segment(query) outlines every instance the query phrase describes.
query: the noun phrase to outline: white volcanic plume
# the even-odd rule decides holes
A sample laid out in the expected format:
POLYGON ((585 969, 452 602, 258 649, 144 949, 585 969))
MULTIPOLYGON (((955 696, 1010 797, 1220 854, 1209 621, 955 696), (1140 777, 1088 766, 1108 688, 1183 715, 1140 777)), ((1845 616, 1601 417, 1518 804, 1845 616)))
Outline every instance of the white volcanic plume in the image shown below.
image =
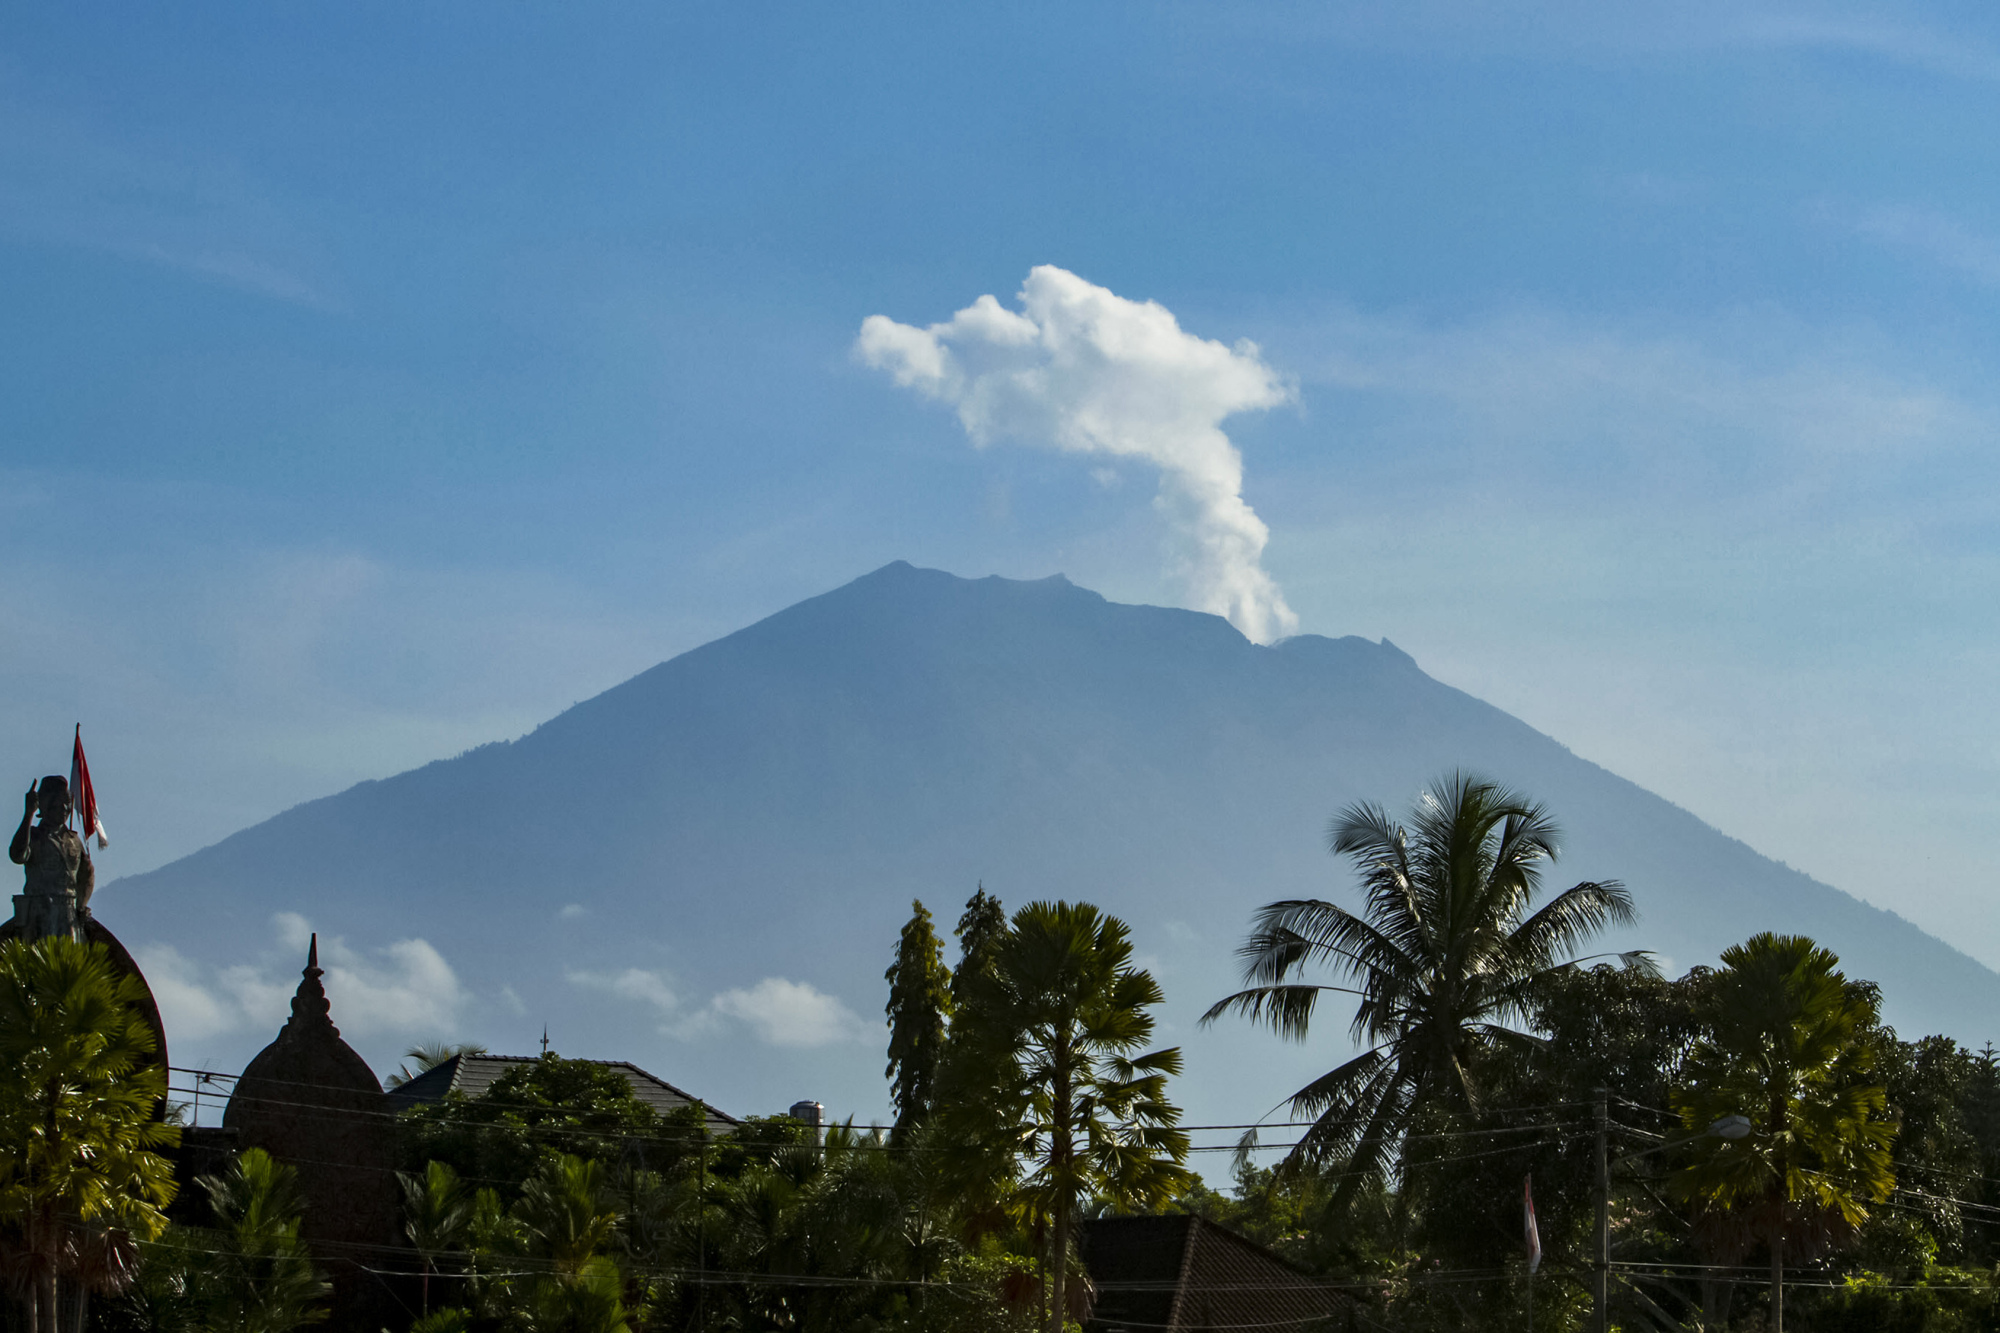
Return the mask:
POLYGON ((1234 413, 1288 402, 1292 391, 1247 339, 1232 347, 1183 332, 1172 313, 1157 303, 1130 301, 1058 267, 1034 267, 1019 294, 1021 314, 986 294, 946 322, 919 329, 876 314, 864 320, 855 351, 866 364, 888 371, 899 384, 951 405, 976 446, 1009 437, 1074 452, 1149 461, 1161 469, 1156 505, 1174 532, 1174 568, 1198 608, 1223 615, 1255 642, 1269 642, 1295 631, 1298 620, 1260 560, 1270 532, 1242 497, 1242 458, 1219 424, 1234 413))

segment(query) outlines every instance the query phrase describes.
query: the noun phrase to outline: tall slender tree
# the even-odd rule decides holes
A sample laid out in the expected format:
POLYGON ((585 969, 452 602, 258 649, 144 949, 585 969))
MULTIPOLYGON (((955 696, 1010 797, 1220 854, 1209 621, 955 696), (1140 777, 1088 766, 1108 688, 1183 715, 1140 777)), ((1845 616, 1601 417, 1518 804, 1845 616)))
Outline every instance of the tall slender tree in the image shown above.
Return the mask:
POLYGON ((75 1295, 67 1302, 80 1329, 88 1288, 118 1289, 136 1269, 133 1241, 155 1239, 167 1225, 163 1210, 174 1194, 172 1162, 162 1154, 177 1145, 180 1128, 158 1118, 166 1090, 166 1072, 156 1057, 157 1039, 137 1007, 143 995, 137 979, 116 969, 104 948, 57 937, 0 944, 0 1219, 19 1230, 32 1294, 30 1326, 36 1333, 59 1333, 59 1290, 67 1279, 75 1295))
POLYGON ((962 1003, 974 976, 989 970, 992 951, 1007 929, 1007 920, 1000 900, 984 890, 982 882, 968 901, 954 932, 960 946, 960 959, 952 974, 951 993, 955 1005, 962 1003))
POLYGON ((1151 1009, 1164 998, 1154 977, 1134 964, 1128 926, 1088 904, 1035 902, 1022 909, 992 947, 990 966, 972 973, 952 1031, 953 1096, 940 1110, 940 1123, 951 1137, 982 1144, 1017 1161, 1022 1174, 1013 1196, 1026 1221, 1050 1234, 1051 1331, 1060 1333, 1065 1316, 1071 1232, 1081 1201, 1092 1194, 1124 1206, 1152 1206, 1193 1179, 1184 1166, 1189 1138, 1178 1126, 1179 1110, 1167 1099, 1167 1079, 1182 1068, 1178 1047, 1142 1053, 1155 1032, 1151 1009))
POLYGON ((892 1082, 892 1099, 896 1109, 895 1134, 900 1140, 927 1118, 931 1110, 946 1037, 951 1000, 950 975, 928 911, 920 900, 913 902, 913 915, 901 932, 896 960, 884 974, 891 988, 886 1012, 890 1029, 886 1075, 892 1082))
POLYGON ((1292 1095, 1292 1112, 1313 1121, 1286 1160, 1288 1168, 1344 1166, 1334 1198, 1339 1207, 1382 1173, 1416 1118, 1477 1108, 1482 1064, 1495 1047, 1532 1041, 1508 1024, 1522 1017, 1532 981, 1569 961, 1576 947, 1608 924, 1626 924, 1636 917, 1628 893, 1614 881, 1578 883, 1529 916, 1543 866, 1557 857, 1557 828, 1543 807, 1489 781, 1459 773, 1422 792, 1407 826, 1393 821, 1379 805, 1357 803, 1335 817, 1329 830, 1331 851, 1352 859, 1361 884, 1360 914, 1322 900, 1279 901, 1265 906, 1241 950, 1249 987, 1212 1005, 1202 1022, 1238 1012, 1296 1041, 1307 1037, 1322 994, 1338 992, 1360 996, 1350 1034, 1365 1050, 1292 1095), (1353 986, 1317 984, 1302 980, 1317 965, 1353 986))
POLYGON ((1710 1038, 1695 1049, 1676 1106, 1691 1131, 1733 1114, 1749 1118, 1752 1131, 1736 1141, 1705 1138, 1673 1183, 1679 1194, 1697 1204, 1697 1229, 1725 1262, 1735 1263, 1753 1236, 1770 1247, 1772 1333, 1783 1333, 1783 1257, 1824 1248, 1853 1233, 1867 1215, 1867 1204, 1888 1198, 1895 1185, 1889 1148, 1897 1128, 1887 1114, 1885 1087, 1874 1078, 1877 999, 1873 986, 1847 981, 1834 954, 1805 937, 1764 933, 1722 952, 1723 968, 1711 983, 1710 1038))

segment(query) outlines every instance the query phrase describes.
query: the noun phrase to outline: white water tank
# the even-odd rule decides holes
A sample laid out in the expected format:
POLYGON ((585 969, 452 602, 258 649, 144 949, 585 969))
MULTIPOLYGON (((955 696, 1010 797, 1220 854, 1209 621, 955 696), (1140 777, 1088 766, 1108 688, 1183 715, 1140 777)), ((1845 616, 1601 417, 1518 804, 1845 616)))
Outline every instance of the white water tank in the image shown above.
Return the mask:
POLYGON ((822 1141, 825 1118, 825 1108, 821 1102, 806 1100, 793 1103, 789 1110, 789 1116, 806 1124, 812 1132, 812 1138, 815 1143, 822 1141))

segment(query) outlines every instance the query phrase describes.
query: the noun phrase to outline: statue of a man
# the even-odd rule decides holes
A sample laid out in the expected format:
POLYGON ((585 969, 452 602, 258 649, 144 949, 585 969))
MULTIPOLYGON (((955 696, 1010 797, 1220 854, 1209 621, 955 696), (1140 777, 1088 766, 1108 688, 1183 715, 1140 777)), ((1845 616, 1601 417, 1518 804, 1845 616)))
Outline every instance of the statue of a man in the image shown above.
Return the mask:
POLYGON ((51 775, 27 789, 23 819, 9 846, 10 860, 25 867, 25 893, 15 899, 16 915, 30 940, 58 933, 74 937, 80 921, 89 915, 88 904, 94 888, 94 869, 84 840, 66 826, 72 809, 67 778, 51 775))

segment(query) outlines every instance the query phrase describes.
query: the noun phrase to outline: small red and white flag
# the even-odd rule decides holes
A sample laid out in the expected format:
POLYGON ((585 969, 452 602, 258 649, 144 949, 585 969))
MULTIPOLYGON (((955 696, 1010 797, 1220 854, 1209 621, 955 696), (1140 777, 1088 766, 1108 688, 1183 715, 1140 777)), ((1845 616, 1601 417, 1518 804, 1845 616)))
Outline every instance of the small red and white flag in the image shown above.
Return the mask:
POLYGON ((94 836, 100 849, 108 845, 108 836, 101 820, 80 736, 80 724, 78 724, 73 747, 72 766, 69 781, 73 812, 80 821, 82 834, 86 841, 94 836))
POLYGON ((1532 1174, 1524 1179, 1524 1234, 1527 1262, 1527 1271, 1531 1275, 1537 1271, 1542 1255, 1542 1251, 1532 1194, 1532 1174))

